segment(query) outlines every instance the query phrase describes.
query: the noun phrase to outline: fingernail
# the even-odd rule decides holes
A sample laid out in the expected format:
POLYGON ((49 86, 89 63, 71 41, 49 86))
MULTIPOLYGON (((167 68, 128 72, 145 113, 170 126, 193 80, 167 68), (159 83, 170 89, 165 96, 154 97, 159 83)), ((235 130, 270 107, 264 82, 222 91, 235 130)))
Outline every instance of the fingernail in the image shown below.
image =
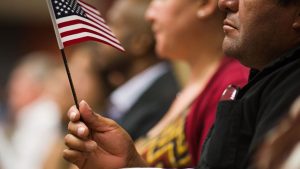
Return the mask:
POLYGON ((81 127, 79 127, 77 131, 77 133, 79 136, 83 136, 85 131, 85 128, 81 127))
POLYGON ((88 103, 84 100, 83 100, 79 103, 85 105, 87 108, 91 110, 91 108, 88 103))
POLYGON ((87 104, 86 101, 83 100, 78 104, 83 105, 87 104))
POLYGON ((70 114, 70 118, 71 120, 75 120, 76 117, 76 113, 75 112, 71 112, 70 114))

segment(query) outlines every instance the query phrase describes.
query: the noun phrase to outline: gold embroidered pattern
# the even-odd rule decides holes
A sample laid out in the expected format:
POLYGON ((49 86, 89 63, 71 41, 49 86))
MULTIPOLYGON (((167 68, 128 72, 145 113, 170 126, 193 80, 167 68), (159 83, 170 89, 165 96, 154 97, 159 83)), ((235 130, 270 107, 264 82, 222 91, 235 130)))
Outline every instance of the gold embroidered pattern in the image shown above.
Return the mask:
POLYGON ((143 140, 143 147, 141 152, 143 157, 151 166, 156 167, 170 167, 174 168, 191 167, 191 160, 186 140, 184 131, 185 121, 185 115, 181 115, 171 124, 167 127, 160 133, 158 137, 152 138, 147 138, 143 140))

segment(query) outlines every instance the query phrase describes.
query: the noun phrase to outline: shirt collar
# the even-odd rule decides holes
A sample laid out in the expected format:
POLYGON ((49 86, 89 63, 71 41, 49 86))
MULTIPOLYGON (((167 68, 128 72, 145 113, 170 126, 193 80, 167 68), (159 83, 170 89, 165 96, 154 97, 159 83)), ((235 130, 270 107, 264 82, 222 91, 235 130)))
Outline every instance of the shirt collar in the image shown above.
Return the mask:
POLYGON ((127 112, 139 98, 158 78, 167 72, 168 68, 168 64, 164 62, 162 62, 150 67, 144 71, 135 76, 127 82, 121 86, 112 93, 110 97, 110 103, 115 107, 117 107, 118 111, 123 112, 127 112))
POLYGON ((299 55, 296 53, 300 53, 300 46, 297 46, 297 47, 290 50, 286 52, 282 55, 267 65, 260 71, 255 69, 251 69, 250 76, 250 80, 254 79, 257 76, 255 75, 263 74, 265 73, 274 71, 274 70, 279 68, 286 64, 291 62, 292 60, 297 59, 299 55))
POLYGON ((267 65, 260 71, 259 71, 255 69, 251 69, 249 80, 249 81, 242 89, 239 93, 238 96, 238 98, 240 98, 245 94, 247 90, 257 83, 259 81, 267 76, 273 72, 280 69, 286 65, 293 62, 298 59, 300 59, 299 54, 300 56, 300 46, 297 47, 292 49, 288 51, 273 61, 267 65))

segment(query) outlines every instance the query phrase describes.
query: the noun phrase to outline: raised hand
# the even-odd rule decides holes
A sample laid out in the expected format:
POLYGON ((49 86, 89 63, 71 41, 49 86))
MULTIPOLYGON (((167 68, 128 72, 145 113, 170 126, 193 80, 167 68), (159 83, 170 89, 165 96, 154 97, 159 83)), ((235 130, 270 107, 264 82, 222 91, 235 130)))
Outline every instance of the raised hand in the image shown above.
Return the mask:
POLYGON ((103 117, 93 112, 93 111, 85 101, 82 101, 79 106, 79 112, 75 106, 71 107, 68 113, 68 116, 70 120, 68 127, 70 134, 65 135, 65 144, 70 148, 65 150, 64 151, 64 158, 70 162, 73 163, 81 169, 97 169, 103 168, 107 169, 112 168, 135 167, 144 167, 146 164, 137 152, 135 148, 132 140, 128 134, 117 124, 113 121, 109 119, 103 117))

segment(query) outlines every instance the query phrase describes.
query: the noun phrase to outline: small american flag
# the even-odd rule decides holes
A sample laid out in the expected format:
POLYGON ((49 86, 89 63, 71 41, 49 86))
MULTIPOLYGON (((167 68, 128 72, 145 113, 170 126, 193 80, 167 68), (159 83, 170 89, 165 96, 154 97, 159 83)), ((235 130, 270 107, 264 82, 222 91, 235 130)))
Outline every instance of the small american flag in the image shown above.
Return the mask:
POLYGON ((65 47, 82 42, 91 40, 107 44, 116 48, 124 52, 124 49, 106 24, 100 13, 97 9, 90 5, 82 1, 78 0, 47 0, 48 2, 50 12, 57 38, 60 49, 62 49, 65 47))

